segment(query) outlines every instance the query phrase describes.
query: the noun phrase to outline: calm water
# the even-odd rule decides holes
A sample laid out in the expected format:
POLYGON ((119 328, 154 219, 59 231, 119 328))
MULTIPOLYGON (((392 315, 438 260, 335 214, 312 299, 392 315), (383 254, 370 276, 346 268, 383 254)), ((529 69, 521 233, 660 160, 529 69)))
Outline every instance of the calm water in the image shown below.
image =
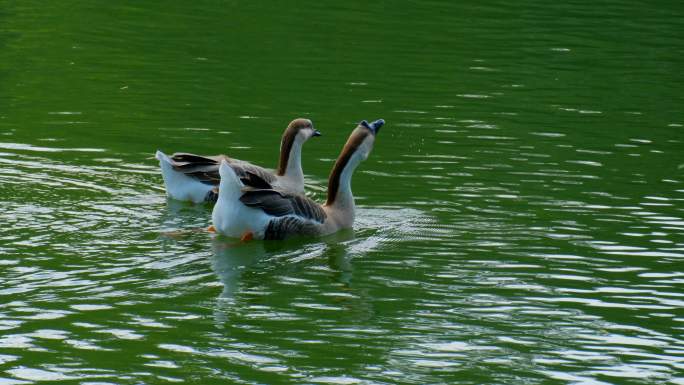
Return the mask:
POLYGON ((684 384, 684 6, 677 2, 607 1, 469 3, 427 2, 376 5, 309 2, 277 9, 264 3, 128 1, 93 5, 59 2, 0 2, 0 384, 30 384, 47 380, 86 384, 236 383, 259 384, 684 384), (154 150, 227 154, 275 167, 279 137, 286 123, 298 116, 310 117, 325 135, 306 144, 303 159, 312 197, 322 199, 328 171, 348 133, 360 119, 387 119, 373 152, 353 178, 359 208, 356 229, 319 240, 241 244, 196 230, 208 226, 211 208, 166 200, 154 150))

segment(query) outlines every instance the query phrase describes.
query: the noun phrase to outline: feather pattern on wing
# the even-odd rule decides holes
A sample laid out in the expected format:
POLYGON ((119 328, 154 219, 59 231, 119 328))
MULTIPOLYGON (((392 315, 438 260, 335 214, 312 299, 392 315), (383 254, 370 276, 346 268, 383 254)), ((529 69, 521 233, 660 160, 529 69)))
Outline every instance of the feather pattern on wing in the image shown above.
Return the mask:
POLYGON ((214 203, 217 202, 218 198, 218 189, 216 186, 207 192, 204 198, 204 202, 210 203, 214 203))
POLYGON ((214 164, 219 163, 223 156, 219 155, 215 156, 204 156, 188 153, 175 153, 170 157, 173 161, 178 163, 199 164, 214 164))
POLYGON ((276 217, 269 222, 264 233, 264 240, 282 240, 292 236, 313 235, 317 233, 317 224, 299 217, 293 216, 276 217))
POLYGON ((276 180, 275 175, 271 172, 263 168, 244 161, 230 158, 224 155, 212 156, 202 156, 186 153, 175 153, 170 157, 173 161, 173 168, 177 171, 182 172, 186 175, 206 184, 218 185, 220 181, 219 168, 220 163, 224 158, 246 185, 254 185, 250 181, 256 177, 261 183, 253 187, 266 188, 271 188, 271 184, 276 180))
POLYGON ((244 176, 240 178, 243 184, 248 187, 255 189, 272 189, 273 187, 271 184, 258 175, 250 171, 246 171, 244 176))
POLYGON ((327 216, 324 210, 319 204, 303 195, 286 193, 270 189, 247 189, 240 198, 241 202, 250 207, 259 208, 269 215, 280 217, 290 215, 294 215, 302 219, 317 222, 320 224, 324 222, 327 216))

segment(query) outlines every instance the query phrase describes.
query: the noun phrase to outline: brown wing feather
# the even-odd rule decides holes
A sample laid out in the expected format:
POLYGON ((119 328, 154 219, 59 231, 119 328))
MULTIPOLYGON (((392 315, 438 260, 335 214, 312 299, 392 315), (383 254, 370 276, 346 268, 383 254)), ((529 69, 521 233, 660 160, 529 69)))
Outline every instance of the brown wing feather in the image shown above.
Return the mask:
POLYGON ((222 155, 212 156, 204 156, 188 153, 174 153, 170 158, 175 162, 181 163, 202 164, 218 164, 222 158, 228 158, 222 155))
POLYGON ((324 222, 327 216, 324 210, 319 204, 305 196, 297 194, 292 194, 270 189, 249 189, 243 193, 240 199, 241 202, 250 207, 258 208, 262 210, 266 213, 278 217, 292 215, 305 219, 320 223, 324 222))
POLYGON ((272 219, 268 224, 264 234, 264 240, 280 240, 299 235, 315 235, 317 232, 317 225, 313 222, 304 219, 299 217, 291 216, 285 216, 272 219))
POLYGON ((241 202, 250 207, 259 208, 269 215, 278 216, 282 216, 294 214, 294 210, 290 201, 282 196, 280 193, 274 190, 247 190, 240 198, 241 202))
POLYGON ((241 179, 247 177, 249 178, 247 174, 251 174, 258 177, 262 181, 269 184, 269 185, 276 181, 276 176, 270 171, 266 169, 252 164, 247 162, 234 159, 231 159, 228 163, 233 169, 236 173, 241 179))
POLYGON ((274 182, 276 177, 273 173, 261 167, 253 165, 247 162, 230 158, 224 155, 210 156, 203 156, 187 153, 175 153, 170 157, 173 162, 172 167, 177 171, 182 172, 186 175, 207 184, 218 185, 220 181, 219 168, 221 160, 226 160, 240 178, 243 179, 243 183, 254 187, 267 188, 271 188, 270 184, 274 182), (258 178, 258 182, 249 182, 258 178))
POLYGON ((244 185, 256 189, 272 189, 273 187, 271 184, 258 175, 250 171, 246 171, 244 176, 241 177, 241 180, 244 185))
POLYGON ((190 172, 185 172, 186 175, 193 178, 198 180, 203 183, 217 186, 220 182, 220 176, 218 170, 218 166, 215 170, 208 168, 201 170, 194 170, 190 172))

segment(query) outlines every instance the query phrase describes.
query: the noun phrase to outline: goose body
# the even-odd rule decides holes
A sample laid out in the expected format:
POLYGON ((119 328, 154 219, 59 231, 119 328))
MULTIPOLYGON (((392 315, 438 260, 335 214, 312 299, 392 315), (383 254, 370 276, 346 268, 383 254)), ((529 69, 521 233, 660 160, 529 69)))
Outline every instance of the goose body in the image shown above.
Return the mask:
POLYGON ((225 155, 205 156, 186 153, 176 153, 170 156, 160 151, 156 151, 156 158, 159 160, 167 196, 177 200, 190 201, 197 203, 204 202, 216 202, 218 195, 220 176, 219 171, 220 165, 224 162, 231 167, 239 178, 243 178, 251 184, 250 179, 266 182, 271 186, 288 192, 299 193, 304 193, 304 177, 301 164, 301 152, 303 144, 312 137, 321 135, 319 131, 314 129, 311 120, 299 118, 292 121, 284 131, 281 141, 279 164, 277 170, 271 170, 240 160, 229 157, 225 155))
POLYGON ((217 232, 227 236, 270 240, 275 239, 284 239, 295 236, 316 236, 330 234, 353 225, 355 214, 354 200, 351 189, 351 178, 356 167, 367 158, 372 149, 376 134, 385 122, 381 119, 369 124, 365 121, 361 122, 351 134, 334 165, 329 178, 327 202, 322 205, 301 194, 282 190, 268 185, 267 181, 254 177, 250 179, 241 178, 227 161, 221 161, 219 172, 221 177, 217 202, 212 213, 213 225, 217 232))

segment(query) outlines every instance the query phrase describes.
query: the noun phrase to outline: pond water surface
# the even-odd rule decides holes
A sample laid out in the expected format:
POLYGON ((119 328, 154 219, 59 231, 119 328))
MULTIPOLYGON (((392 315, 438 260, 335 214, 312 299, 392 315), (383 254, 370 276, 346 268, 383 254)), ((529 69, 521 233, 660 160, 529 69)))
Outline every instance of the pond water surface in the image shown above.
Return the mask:
POLYGON ((123 1, 100 4, 26 1, 1 3, 0 10, 0 384, 29 384, 47 381, 84 384, 238 383, 260 384, 684 384, 684 33, 684 6, 677 2, 608 1, 604 2, 468 2, 340 3, 300 2, 295 6, 210 1, 188 2, 123 1), (209 224, 211 207, 166 200, 154 151, 223 154, 275 167, 279 138, 287 122, 299 116, 311 118, 324 136, 306 143, 303 156, 311 198, 324 199, 327 174, 348 134, 361 119, 386 119, 372 154, 355 173, 353 187, 359 209, 354 230, 306 241, 239 243, 200 231, 209 224))

